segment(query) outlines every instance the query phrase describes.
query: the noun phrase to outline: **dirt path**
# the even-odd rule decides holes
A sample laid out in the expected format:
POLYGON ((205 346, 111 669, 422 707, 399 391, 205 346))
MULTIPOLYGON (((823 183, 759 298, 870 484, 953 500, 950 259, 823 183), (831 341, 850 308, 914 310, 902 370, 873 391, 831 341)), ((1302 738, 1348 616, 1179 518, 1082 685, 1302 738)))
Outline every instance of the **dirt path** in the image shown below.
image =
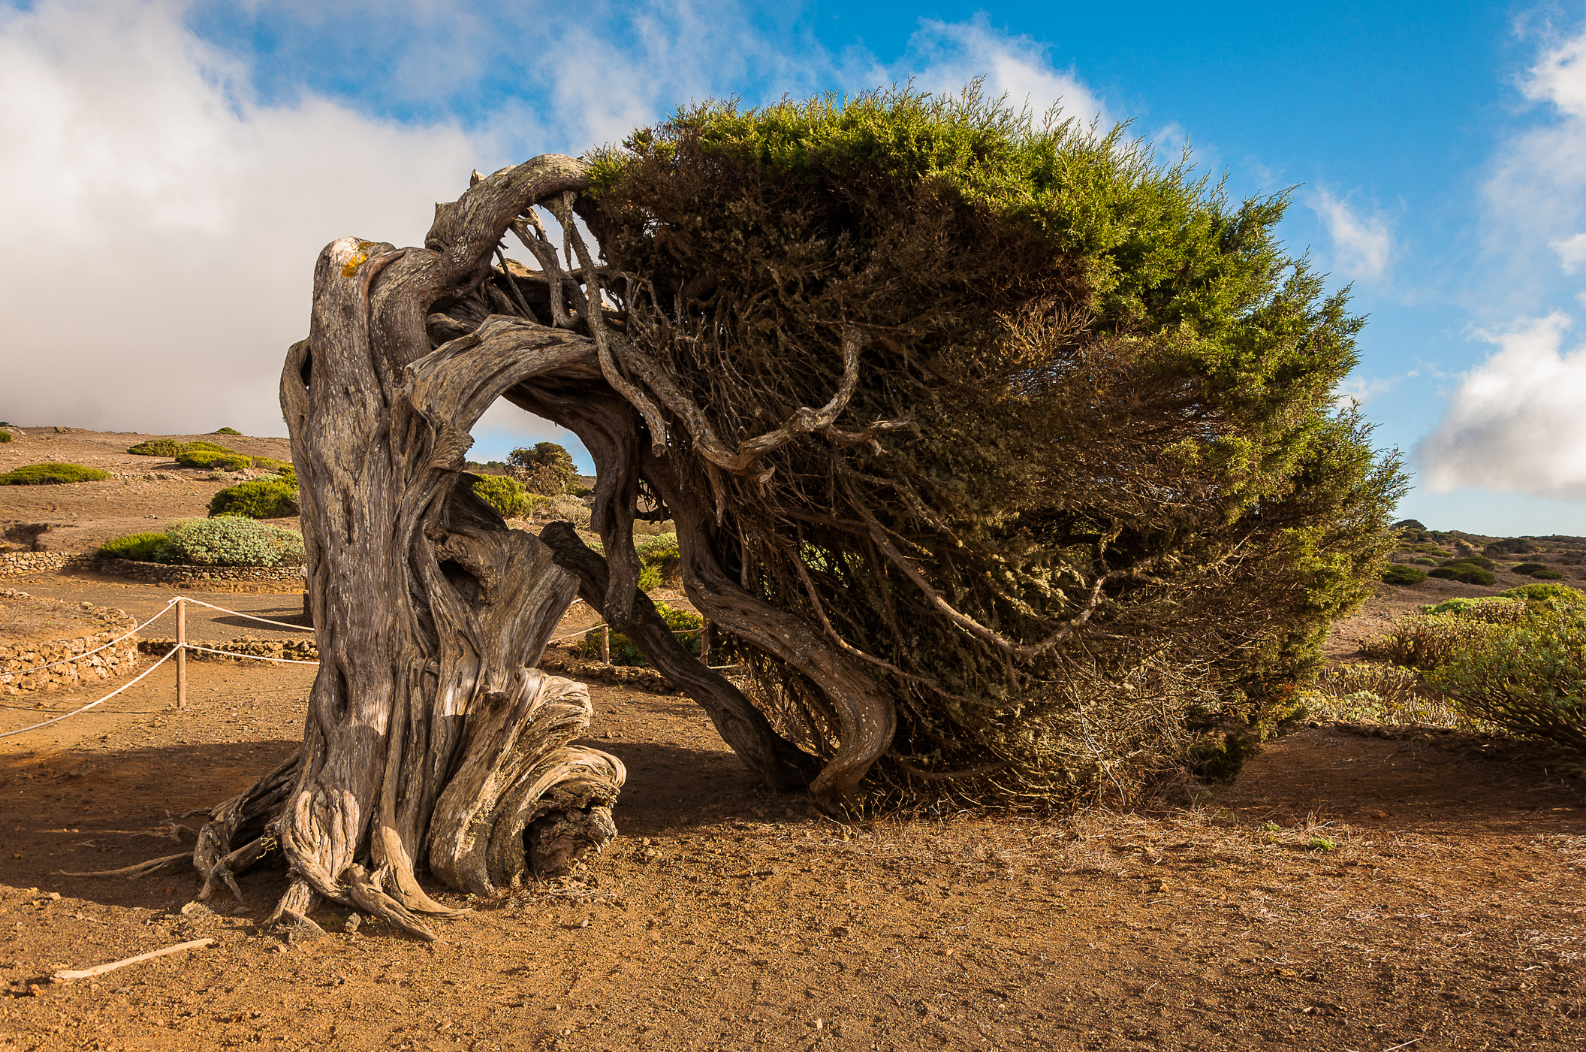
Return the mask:
MULTIPOLYGON (((931 815, 843 826, 817 815, 799 799, 760 792, 688 700, 592 686, 599 715, 590 737, 627 763, 631 775, 617 814, 622 837, 573 878, 483 903, 426 947, 370 925, 346 935, 339 911, 320 912, 329 937, 293 947, 255 930, 283 884, 269 872, 244 879, 248 903, 190 917, 179 913, 198 885, 186 872, 132 882, 65 877, 60 872, 115 867, 174 851, 167 815, 222 799, 296 747, 311 668, 193 662, 191 709, 176 713, 165 669, 97 712, 0 745, 0 982, 0 1049, 646 1049, 1289 1048, 1381 1050, 1419 1039, 1414 1048, 1576 1048, 1586 1036, 1583 793, 1532 768, 1471 759, 1428 745, 1311 728, 1276 743, 1231 787, 1196 807, 1145 814, 1088 813, 1064 820, 1014 816, 931 815), (52 987, 42 980, 57 966, 86 967, 203 935, 220 946, 138 965, 91 982, 52 987)), ((295 596, 225 597, 279 613, 295 596)), ((37 717, 1 709, 0 731, 37 717)), ((148 609, 161 599, 152 589, 120 605, 148 609)), ((58 592, 97 586, 56 577, 58 592)))
MULTIPOLYGON (((598 715, 590 739, 626 762, 630 777, 616 814, 622 836, 574 877, 480 903, 427 947, 368 924, 348 935, 336 910, 317 915, 331 935, 292 947, 256 929, 284 884, 270 871, 244 878, 247 903, 182 914, 198 883, 186 872, 132 882, 63 876, 177 852, 169 817, 231 795, 297 747, 313 667, 193 661, 189 709, 177 713, 168 667, 96 711, 0 743, 0 1052, 16 1049, 562 1049, 745 1050, 1082 1049, 1579 1049, 1586 1040, 1586 791, 1535 766, 1469 756, 1414 739, 1390 740, 1313 726, 1271 745, 1234 784, 1179 807, 1128 815, 1095 811, 1067 818, 939 813, 839 826, 795 798, 761 792, 690 701, 592 685, 598 715), (52 987, 45 977, 205 936, 220 945, 131 967, 92 981, 52 987)), ((0 492, 0 522, 54 521, 44 544, 80 551, 105 538, 202 511, 217 482, 186 478, 0 492)), ((0 466, 60 458, 128 472, 159 466, 118 452, 141 437, 30 429, 28 443, 0 447, 0 466)), ((5 579, 7 588, 152 615, 171 592, 79 574, 5 579)), ((1433 582, 1388 592, 1340 630, 1330 649, 1341 657, 1398 613, 1471 587, 1433 582)), ((193 639, 302 638, 307 628, 269 628, 195 608, 188 627, 193 639)), ((0 733, 94 699, 76 691, 0 700, 0 733)), ((298 594, 189 593, 240 612, 299 622, 298 594)), ((280 457, 265 440, 238 440, 236 448, 280 457)), ((594 620, 575 607, 568 630, 594 620)))

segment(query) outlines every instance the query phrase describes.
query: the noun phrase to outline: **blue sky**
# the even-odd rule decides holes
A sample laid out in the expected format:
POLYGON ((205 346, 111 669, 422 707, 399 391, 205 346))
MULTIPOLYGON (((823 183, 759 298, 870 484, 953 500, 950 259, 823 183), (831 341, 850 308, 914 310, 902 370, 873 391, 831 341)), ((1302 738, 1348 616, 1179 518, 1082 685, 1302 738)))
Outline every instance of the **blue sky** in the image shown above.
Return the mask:
MULTIPOLYGON (((144 431, 212 430, 224 423, 255 433, 284 433, 273 392, 285 345, 305 332, 312 261, 323 243, 346 234, 415 244, 436 200, 455 198, 473 167, 488 170, 543 152, 582 152, 691 99, 735 94, 748 103, 824 90, 854 91, 909 79, 930 90, 954 90, 974 76, 1040 111, 1061 97, 1067 113, 1121 122, 1172 158, 1185 146, 1238 197, 1293 188, 1294 203, 1280 230, 1293 252, 1308 252, 1370 319, 1361 339, 1362 365, 1339 394, 1360 399, 1382 445, 1403 449, 1417 481, 1400 510, 1433 526, 1488 533, 1586 533, 1586 8, 1586 4, 1199 5, 783 3, 589 4, 386 2, 0 1, 0 214, 12 249, 0 263, 0 308, 8 319, 0 419, 144 431)), ((502 406, 475 430, 481 460, 532 439, 563 436, 502 406)))

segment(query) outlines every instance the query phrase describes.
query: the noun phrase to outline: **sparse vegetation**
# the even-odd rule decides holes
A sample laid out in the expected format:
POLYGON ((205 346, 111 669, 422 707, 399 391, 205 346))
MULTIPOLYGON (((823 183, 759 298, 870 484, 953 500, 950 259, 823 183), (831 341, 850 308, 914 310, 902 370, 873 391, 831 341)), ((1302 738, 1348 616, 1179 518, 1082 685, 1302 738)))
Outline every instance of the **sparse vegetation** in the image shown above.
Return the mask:
POLYGON ((111 476, 102 470, 71 463, 47 462, 22 466, 0 475, 0 485, 53 485, 105 480, 111 476))
POLYGON ((238 431, 229 427, 223 427, 212 433, 213 434, 233 436, 241 436, 241 432, 238 431))
POLYGON ((14 440, 12 434, 6 430, 0 429, 0 444, 10 443, 14 440))

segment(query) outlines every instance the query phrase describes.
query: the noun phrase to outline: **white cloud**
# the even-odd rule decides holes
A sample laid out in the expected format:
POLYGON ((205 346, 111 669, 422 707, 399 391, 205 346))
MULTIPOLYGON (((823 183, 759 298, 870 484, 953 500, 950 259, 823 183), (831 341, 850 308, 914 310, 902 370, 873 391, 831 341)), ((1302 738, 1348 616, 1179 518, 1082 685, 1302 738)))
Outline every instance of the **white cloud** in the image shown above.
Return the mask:
POLYGON ((1063 72, 1053 67, 1045 47, 1027 36, 1015 36, 993 29, 984 13, 966 22, 950 23, 925 19, 910 40, 907 54, 892 66, 868 68, 862 75, 867 87, 878 81, 902 83, 911 79, 917 89, 956 96, 973 78, 984 77, 984 91, 993 98, 1005 95, 1013 108, 1028 107, 1038 121, 1054 106, 1059 106, 1063 118, 1074 118, 1087 127, 1095 120, 1102 131, 1109 130, 1115 121, 1100 97, 1078 78, 1072 69, 1063 72))
POLYGON ((1554 240, 1549 243, 1559 257, 1561 265, 1566 273, 1574 273, 1581 263, 1586 261, 1586 234, 1578 234, 1569 238, 1554 240))
POLYGON ((1586 258, 1586 154, 1586 29, 1579 34, 1546 46, 1518 84, 1527 98, 1552 108, 1551 119, 1511 136, 1503 143, 1484 191, 1488 213, 1486 237, 1489 249, 1509 257, 1511 278, 1520 290, 1534 286, 1554 258, 1565 273, 1574 273, 1586 258))
MULTIPOLYGON (((1344 409, 1353 404, 1364 405, 1371 403, 1384 394, 1390 391, 1397 385, 1399 378, 1379 379, 1369 379, 1357 376, 1352 376, 1339 383, 1334 391, 1333 401, 1336 408, 1344 409)), ((1411 377, 1417 375, 1413 371, 1406 376, 1411 377)))
POLYGON ((1362 216, 1345 200, 1336 197, 1325 188, 1311 195, 1307 203, 1322 218, 1332 242, 1334 266, 1351 278, 1377 279, 1383 275, 1389 262, 1392 242, 1387 223, 1381 216, 1362 216))
POLYGON ((1586 498, 1586 363, 1586 346, 1564 352, 1562 336, 1571 323, 1565 315, 1554 313, 1498 334, 1478 334, 1499 349, 1463 379, 1438 429, 1417 450, 1427 488, 1435 494, 1465 487, 1574 499, 1586 498))
POLYGON ((286 346, 306 334, 313 262, 323 244, 347 234, 411 244, 422 238, 435 200, 455 198, 486 148, 456 127, 405 127, 370 119, 319 97, 274 107, 255 103, 243 68, 184 29, 178 4, 54 1, 0 17, 0 224, 13 248, 0 257, 0 299, 6 379, 0 409, 12 421, 132 430, 207 431, 226 424, 253 433, 283 433, 274 390, 286 346))

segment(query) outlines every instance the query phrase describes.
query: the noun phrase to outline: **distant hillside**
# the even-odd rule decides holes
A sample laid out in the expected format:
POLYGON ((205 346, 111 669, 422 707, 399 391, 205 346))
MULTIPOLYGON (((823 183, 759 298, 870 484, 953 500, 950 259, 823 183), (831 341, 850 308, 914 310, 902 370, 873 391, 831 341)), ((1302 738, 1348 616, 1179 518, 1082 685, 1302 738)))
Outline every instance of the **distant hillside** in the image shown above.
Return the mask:
POLYGON ((1457 531, 1430 530, 1412 518, 1395 524, 1401 543, 1391 559, 1395 565, 1384 578, 1390 583, 1406 586, 1418 585, 1414 571, 1425 572, 1431 581, 1459 582, 1480 590, 1503 589, 1537 581, 1552 581, 1579 586, 1586 580, 1586 537, 1560 535, 1508 537, 1496 537, 1457 531))

